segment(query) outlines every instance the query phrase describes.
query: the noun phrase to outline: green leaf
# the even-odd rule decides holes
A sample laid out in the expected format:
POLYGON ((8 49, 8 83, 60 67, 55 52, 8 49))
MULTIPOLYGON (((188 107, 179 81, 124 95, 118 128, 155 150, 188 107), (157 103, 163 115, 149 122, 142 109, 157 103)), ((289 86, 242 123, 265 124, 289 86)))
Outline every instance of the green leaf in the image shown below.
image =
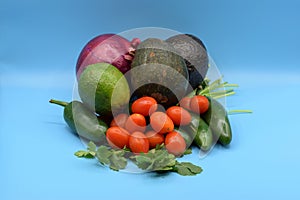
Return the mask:
POLYGON ((96 156, 100 163, 104 164, 108 164, 106 165, 110 164, 110 159, 109 159, 112 154, 112 153, 108 148, 104 146, 100 146, 97 151, 96 156))
POLYGON ((121 170, 119 169, 124 169, 127 165, 127 160, 121 153, 115 152, 115 154, 114 152, 110 158, 110 168, 116 171, 121 170))
POLYGON ((174 171, 181 175, 186 176, 191 176, 199 174, 203 171, 201 167, 195 165, 189 162, 176 162, 175 166, 174 167, 174 171))
POLYGON ((136 158, 136 163, 138 166, 140 168, 144 170, 151 170, 153 163, 152 159, 146 156, 142 155, 138 156, 136 158))
POLYGON ((89 142, 87 146, 87 150, 80 150, 74 153, 74 155, 80 158, 88 158, 90 159, 95 157, 96 155, 96 148, 97 148, 95 144, 93 142, 89 142))
MULTIPOLYGON (((168 153, 168 151, 161 145, 156 148, 151 150, 146 154, 142 153, 131 157, 130 158, 138 167, 144 170, 155 171, 169 171, 176 172, 181 175, 188 176, 195 175, 201 173, 202 169, 199 167, 188 162, 178 162, 173 154, 168 153)), ((101 146, 97 148, 94 143, 90 142, 87 147, 88 151, 82 150, 78 150, 80 151, 75 152, 75 156, 82 158, 97 158, 99 162, 105 165, 109 165, 110 169, 117 171, 123 169, 127 166, 127 160, 125 156, 126 150, 123 149, 119 150, 112 149, 106 146, 101 146)))
POLYGON ((94 144, 91 140, 87 145, 87 150, 91 151, 96 152, 97 148, 95 144, 95 142, 94 144))
POLYGON ((158 170, 168 170, 174 166, 176 162, 176 159, 174 155, 173 154, 169 154, 165 149, 164 151, 160 151, 158 155, 155 160, 156 160, 155 165, 155 169, 158 170))
POLYGON ((185 155, 192 154, 192 150, 193 149, 190 148, 186 149, 186 151, 182 154, 185 155))
POLYGON ((96 156, 100 163, 104 164, 109 165, 110 168, 117 171, 120 169, 124 169, 127 165, 127 160, 124 156, 125 152, 124 150, 119 150, 109 149, 108 147, 104 146, 100 146, 97 151, 97 152, 96 156))
POLYGON ((189 168, 190 171, 196 174, 198 174, 202 172, 203 171, 202 168, 189 162, 181 162, 181 166, 182 165, 188 168, 189 168))
POLYGON ((83 150, 80 150, 76 152, 75 151, 74 155, 80 158, 86 158, 91 159, 95 157, 94 152, 87 151, 83 150))
POLYGON ((74 155, 78 157, 84 157, 85 156, 87 152, 83 150, 80 150, 74 153, 74 155))
POLYGON ((172 170, 176 162, 176 159, 174 155, 168 153, 167 150, 163 149, 152 149, 146 154, 141 154, 133 156, 131 158, 136 165, 140 168, 144 170, 155 171, 164 171, 168 170, 168 171, 172 170))
POLYGON ((185 176, 191 176, 196 174, 193 173, 187 168, 183 166, 179 165, 175 165, 175 171, 179 174, 185 176))
POLYGON ((127 160, 125 157, 126 149, 119 150, 115 150, 103 145, 101 145, 97 150, 97 146, 92 142, 89 142, 87 146, 87 150, 81 150, 74 153, 76 157, 85 158, 94 158, 96 157, 100 163, 105 165, 109 165, 110 168, 117 171, 120 169, 124 169, 127 165, 127 160))

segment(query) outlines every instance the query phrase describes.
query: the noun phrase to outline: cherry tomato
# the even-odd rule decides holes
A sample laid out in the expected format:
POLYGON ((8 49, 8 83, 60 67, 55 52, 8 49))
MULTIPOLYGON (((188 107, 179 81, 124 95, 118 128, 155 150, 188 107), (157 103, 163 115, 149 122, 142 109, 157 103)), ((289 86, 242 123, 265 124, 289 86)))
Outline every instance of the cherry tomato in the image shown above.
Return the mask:
POLYGON ((156 132, 152 130, 149 131, 145 134, 147 137, 149 141, 149 144, 151 149, 156 147, 156 145, 159 145, 163 143, 164 141, 164 137, 163 135, 156 132))
POLYGON ((138 113, 144 116, 148 116, 153 113, 153 112, 157 110, 157 102, 154 98, 150 97, 142 97, 134 101, 131 107, 133 113, 138 113))
POLYGON ((184 108, 188 110, 191 110, 190 105, 191 98, 189 97, 185 97, 183 98, 179 101, 179 105, 184 108))
POLYGON ((188 125, 191 121, 191 115, 188 111, 181 107, 177 106, 173 106, 169 108, 168 108, 166 112, 167 115, 171 118, 175 125, 179 126, 182 125, 188 125))
POLYGON ((126 121, 125 125, 125 129, 131 133, 135 132, 136 131, 144 132, 146 128, 146 120, 144 116, 140 114, 136 113, 132 114, 131 114, 126 121))
POLYGON ((133 132, 129 139, 129 147, 133 153, 147 153, 149 150, 149 142, 145 134, 141 132, 137 131, 135 132, 133 132))
POLYGON ((176 156, 180 156, 184 153, 186 148, 186 144, 184 138, 177 132, 173 131, 169 133, 168 133, 165 138, 165 146, 169 153, 170 153, 176 156))
POLYGON ((111 122, 110 125, 110 127, 118 126, 124 128, 125 128, 125 124, 128 118, 128 114, 124 113, 120 113, 122 114, 119 114, 115 117, 114 118, 111 122))
POLYGON ((118 148, 122 149, 123 148, 129 144, 129 139, 130 135, 129 132, 124 129, 120 127, 111 127, 107 129, 106 134, 106 138, 110 146, 114 148, 118 148))
POLYGON ((162 134, 173 131, 174 129, 174 124, 170 117, 166 116, 168 115, 162 112, 158 111, 156 112, 154 112, 150 117, 150 124, 154 131, 158 132, 158 133, 162 134))
POLYGON ((207 97, 201 95, 197 95, 193 97, 192 98, 190 104, 191 110, 196 113, 201 114, 205 113, 208 110, 209 106, 209 102, 207 98, 207 97))

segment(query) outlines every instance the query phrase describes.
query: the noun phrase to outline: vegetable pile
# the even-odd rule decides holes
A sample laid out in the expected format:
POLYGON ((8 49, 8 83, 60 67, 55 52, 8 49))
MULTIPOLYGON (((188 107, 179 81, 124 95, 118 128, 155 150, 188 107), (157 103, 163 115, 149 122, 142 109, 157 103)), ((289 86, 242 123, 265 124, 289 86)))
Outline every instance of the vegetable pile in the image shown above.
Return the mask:
MULTIPOLYGON (((78 81, 78 90, 81 101, 75 100, 67 102, 51 99, 50 102, 64 107, 64 119, 72 131, 78 134, 87 144, 87 149, 75 152, 76 156, 82 158, 96 158, 101 164, 109 166, 113 170, 125 169, 130 161, 142 170, 160 172, 174 172, 186 176, 196 175, 202 172, 202 168, 189 162, 179 162, 180 158, 192 151, 192 146, 196 146, 203 151, 207 152, 217 143, 225 146, 230 144, 232 139, 232 133, 227 111, 217 99, 235 94, 233 88, 238 85, 222 82, 221 78, 212 82, 205 77, 208 70, 208 58, 205 47, 201 40, 195 36, 188 34, 182 34, 173 36, 165 41, 155 38, 149 38, 143 41, 135 38, 130 42, 123 37, 113 34, 103 34, 91 40, 83 49, 79 56, 76 68, 76 74, 78 81)), ((252 112, 247 110, 238 110, 232 112, 252 112)))

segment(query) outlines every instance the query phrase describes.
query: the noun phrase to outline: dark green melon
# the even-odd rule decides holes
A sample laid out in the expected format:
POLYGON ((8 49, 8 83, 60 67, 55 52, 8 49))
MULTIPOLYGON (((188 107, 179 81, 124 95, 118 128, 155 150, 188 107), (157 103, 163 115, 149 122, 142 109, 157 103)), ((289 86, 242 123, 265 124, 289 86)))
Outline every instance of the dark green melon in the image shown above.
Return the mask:
POLYGON ((135 54, 131 67, 131 84, 133 88, 134 93, 137 97, 146 96, 150 96, 156 99, 158 103, 162 104, 163 106, 168 107, 175 104, 185 95, 187 90, 189 77, 188 76, 188 71, 184 59, 176 53, 174 48, 169 44, 162 40, 154 38, 149 38, 142 42, 138 47, 135 54))
POLYGON ((193 35, 189 34, 180 34, 171 37, 166 40, 166 42, 170 44, 175 48, 179 55, 183 57, 186 63, 188 69, 189 75, 189 82, 191 85, 193 89, 197 88, 206 76, 208 69, 208 64, 209 60, 205 45, 203 43, 200 39, 193 35))

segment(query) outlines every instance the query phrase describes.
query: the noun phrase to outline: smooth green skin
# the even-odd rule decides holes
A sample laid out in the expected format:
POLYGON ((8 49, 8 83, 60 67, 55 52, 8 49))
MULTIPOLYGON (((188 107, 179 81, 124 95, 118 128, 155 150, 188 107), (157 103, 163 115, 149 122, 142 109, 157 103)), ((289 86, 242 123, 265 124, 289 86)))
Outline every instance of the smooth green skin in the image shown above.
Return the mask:
POLYGON ((103 144, 106 143, 106 138, 105 134, 108 127, 106 123, 99 119, 98 119, 96 115, 83 105, 81 102, 77 101, 73 101, 69 103, 55 100, 50 100, 50 103, 58 104, 59 105, 64 106, 64 119, 72 131, 76 133, 80 136, 90 141, 92 141, 99 144, 103 144))
POLYGON ((204 151, 208 151, 213 145, 214 144, 214 140, 212 132, 209 126, 208 125, 199 115, 195 114, 191 114, 192 116, 192 120, 188 128, 189 128, 191 132, 195 135, 193 139, 194 144, 195 144, 204 151))
POLYGON ((225 109, 222 104, 221 104, 216 100, 212 98, 208 98, 210 103, 210 105, 208 111, 201 115, 201 116, 211 129, 215 138, 217 138, 219 143, 225 146, 230 144, 232 140, 232 133, 230 124, 227 113, 225 109))
POLYGON ((88 66, 82 73, 78 82, 78 89, 80 97, 83 103, 87 105, 90 109, 101 115, 111 115, 113 111, 119 110, 129 102, 130 95, 130 91, 128 83, 126 79, 121 72, 115 67, 107 63, 97 63, 88 66))

